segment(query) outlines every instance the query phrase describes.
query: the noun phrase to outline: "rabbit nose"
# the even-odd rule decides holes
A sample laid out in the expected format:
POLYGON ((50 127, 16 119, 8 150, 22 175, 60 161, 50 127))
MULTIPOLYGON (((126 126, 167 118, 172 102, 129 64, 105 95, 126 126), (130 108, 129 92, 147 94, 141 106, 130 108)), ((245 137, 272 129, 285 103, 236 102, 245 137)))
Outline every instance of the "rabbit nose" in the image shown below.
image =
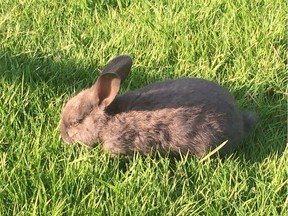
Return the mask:
POLYGON ((71 136, 70 138, 68 132, 63 133, 65 134, 62 133, 59 137, 60 141, 62 139, 65 143, 70 144, 71 144, 73 140, 72 140, 71 136))

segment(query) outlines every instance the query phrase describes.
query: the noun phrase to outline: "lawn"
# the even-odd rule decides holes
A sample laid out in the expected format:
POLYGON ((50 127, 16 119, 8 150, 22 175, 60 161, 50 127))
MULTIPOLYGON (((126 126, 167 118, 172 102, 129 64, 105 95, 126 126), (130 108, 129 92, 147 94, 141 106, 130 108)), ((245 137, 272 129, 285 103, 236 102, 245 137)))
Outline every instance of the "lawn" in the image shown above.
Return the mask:
POLYGON ((288 157, 287 136, 287 39, 285 26, 287 22, 287 3, 283 0, 239 0, 235 1, 221 0, 167 0, 163 1, 127 0, 71 0, 67 1, 45 0, 1 0, 0 5, 0 215, 169 215, 288 215, 288 157), (108 60, 121 53, 132 55, 134 61, 131 74, 122 86, 121 93, 138 88, 159 80, 187 77, 200 77, 212 80, 226 87, 231 91, 242 108, 256 111, 259 119, 256 128, 237 150, 225 158, 214 158, 203 162, 196 158, 183 156, 180 160, 157 156, 142 157, 136 154, 131 161, 121 157, 110 159, 100 145, 93 149, 77 146, 67 146, 59 138, 59 121, 62 108, 69 98, 93 83, 108 60))

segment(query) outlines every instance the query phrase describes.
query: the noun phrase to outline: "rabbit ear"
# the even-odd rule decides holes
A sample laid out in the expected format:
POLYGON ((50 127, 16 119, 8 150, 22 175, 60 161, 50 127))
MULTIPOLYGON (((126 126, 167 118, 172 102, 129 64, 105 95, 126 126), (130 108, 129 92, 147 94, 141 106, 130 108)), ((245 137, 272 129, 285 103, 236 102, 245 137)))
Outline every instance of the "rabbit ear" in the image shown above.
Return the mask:
POLYGON ((119 55, 108 62, 107 64, 104 68, 102 72, 102 75, 108 73, 112 73, 116 74, 120 77, 121 81, 122 84, 124 80, 125 80, 129 73, 131 69, 132 63, 132 58, 128 55, 119 55))
POLYGON ((102 74, 97 80, 96 83, 92 87, 95 92, 98 99, 99 99, 99 104, 98 104, 103 110, 106 107, 113 101, 117 94, 120 88, 121 79, 120 78, 117 74, 111 73, 104 73, 106 74, 102 74))

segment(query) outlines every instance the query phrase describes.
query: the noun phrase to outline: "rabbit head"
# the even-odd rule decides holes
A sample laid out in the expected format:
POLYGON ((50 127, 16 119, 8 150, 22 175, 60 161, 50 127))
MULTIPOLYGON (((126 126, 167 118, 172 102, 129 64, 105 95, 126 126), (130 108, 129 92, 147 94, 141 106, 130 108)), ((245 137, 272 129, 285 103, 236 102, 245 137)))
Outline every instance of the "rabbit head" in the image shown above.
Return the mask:
POLYGON ((131 57, 127 55, 120 55, 111 60, 105 67, 94 85, 89 88, 82 91, 67 102, 62 112, 62 117, 60 123, 60 131, 62 139, 67 143, 70 144, 75 142, 91 146, 95 145, 99 140, 101 136, 101 130, 106 123, 109 117, 105 113, 105 109, 114 99, 119 91, 120 85, 126 78, 131 69, 132 63, 131 57))

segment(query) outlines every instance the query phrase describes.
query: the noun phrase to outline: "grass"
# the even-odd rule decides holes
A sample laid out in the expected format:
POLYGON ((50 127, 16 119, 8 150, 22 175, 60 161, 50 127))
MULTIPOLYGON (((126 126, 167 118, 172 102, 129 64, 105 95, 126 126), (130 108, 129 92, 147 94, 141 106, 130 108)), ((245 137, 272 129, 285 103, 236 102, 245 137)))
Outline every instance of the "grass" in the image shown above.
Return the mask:
POLYGON ((286 60, 287 40, 285 25, 287 21, 287 6, 284 0, 191 1, 169 0, 164 1, 94 0, 68 1, 2 0, 0 7, 0 215, 277 215, 288 215, 288 150, 287 145, 287 87, 286 60), (69 97, 92 84, 107 61, 114 56, 121 53, 131 54, 134 61, 132 73, 121 89, 122 93, 159 80, 182 77, 201 77, 215 81, 228 88, 235 96, 241 107, 254 110, 259 114, 259 122, 255 131, 232 155, 224 159, 216 158, 202 162, 193 157, 184 157, 177 161, 163 157, 142 157, 138 155, 128 161, 122 158, 110 159, 99 146, 92 150, 77 146, 66 146, 59 138, 58 125, 61 109, 69 97))

